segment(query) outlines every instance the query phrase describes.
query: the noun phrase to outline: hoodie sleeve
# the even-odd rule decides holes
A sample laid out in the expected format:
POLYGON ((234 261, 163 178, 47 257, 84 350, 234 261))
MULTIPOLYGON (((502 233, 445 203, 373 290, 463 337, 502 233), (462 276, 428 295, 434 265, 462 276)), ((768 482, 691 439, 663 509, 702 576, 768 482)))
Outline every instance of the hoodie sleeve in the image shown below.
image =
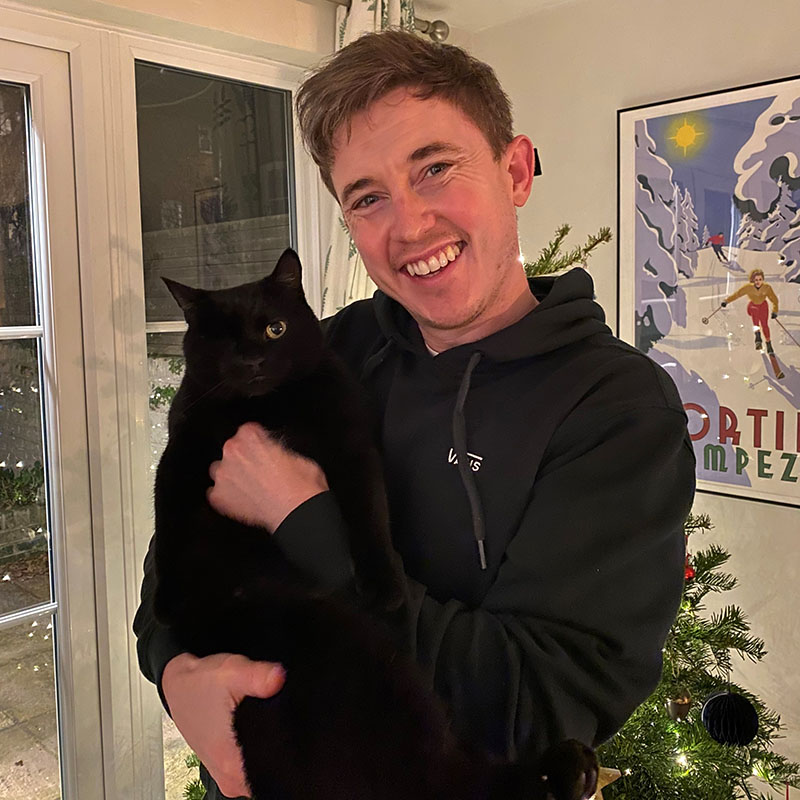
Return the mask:
POLYGON ((154 537, 152 538, 144 561, 144 575, 141 587, 140 604, 133 620, 133 631, 136 637, 137 656, 142 674, 150 681, 156 684, 164 708, 169 712, 169 708, 164 696, 161 683, 164 669, 172 658, 185 651, 174 638, 169 627, 157 622, 154 611, 154 600, 156 588, 154 537))
POLYGON ((683 524, 693 496, 694 458, 686 432, 685 416, 672 407, 634 409, 609 418, 585 419, 581 426, 565 426, 537 477, 531 499, 494 582, 479 608, 471 609, 458 602, 437 603, 420 584, 410 583, 412 636, 418 660, 452 710, 459 731, 501 756, 517 757, 525 743, 537 751, 553 741, 571 737, 596 745, 611 737, 658 683, 661 674, 663 644, 677 611, 683 584, 684 547, 683 524))

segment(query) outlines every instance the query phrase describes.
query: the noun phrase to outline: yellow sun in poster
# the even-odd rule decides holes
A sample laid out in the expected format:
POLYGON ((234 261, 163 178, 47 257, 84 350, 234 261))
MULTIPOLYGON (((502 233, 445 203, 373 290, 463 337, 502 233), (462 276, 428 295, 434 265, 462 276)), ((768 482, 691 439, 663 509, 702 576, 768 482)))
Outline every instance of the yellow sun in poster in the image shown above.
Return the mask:
POLYGON ((691 120, 686 117, 678 119, 670 125, 669 132, 666 139, 673 141, 675 148, 682 150, 683 157, 693 157, 698 153, 702 146, 707 132, 701 128, 700 123, 696 120, 691 120))

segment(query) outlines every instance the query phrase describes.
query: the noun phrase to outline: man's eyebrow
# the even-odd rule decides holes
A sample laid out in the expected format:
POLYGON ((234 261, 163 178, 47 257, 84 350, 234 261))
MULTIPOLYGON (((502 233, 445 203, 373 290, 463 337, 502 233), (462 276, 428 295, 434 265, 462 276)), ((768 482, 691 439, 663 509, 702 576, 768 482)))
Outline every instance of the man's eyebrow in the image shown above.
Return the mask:
POLYGON ((437 155, 443 153, 456 153, 461 152, 460 148, 453 144, 441 141, 436 141, 419 148, 411 153, 408 160, 412 162, 421 161, 433 155, 437 155))
MULTIPOLYGON (((411 153, 408 158, 408 162, 417 162, 425 159, 431 156, 446 153, 456 154, 461 152, 460 148, 453 144, 441 141, 436 141, 418 148, 411 153)), ((362 177, 346 185, 342 191, 341 204, 345 205, 350 197, 355 193, 365 188, 376 181, 370 177, 362 177)))
POLYGON ((342 207, 346 204, 351 195, 359 191, 369 185, 374 183, 374 179, 369 177, 363 177, 346 185, 342 192, 341 203, 342 207))

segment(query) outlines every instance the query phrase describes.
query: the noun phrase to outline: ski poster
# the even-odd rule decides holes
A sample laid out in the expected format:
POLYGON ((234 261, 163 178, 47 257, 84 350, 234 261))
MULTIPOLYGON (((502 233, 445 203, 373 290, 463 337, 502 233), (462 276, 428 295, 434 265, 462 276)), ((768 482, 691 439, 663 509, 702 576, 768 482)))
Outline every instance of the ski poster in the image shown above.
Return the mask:
POLYGON ((684 404, 696 457, 698 489, 800 507, 800 172, 800 77, 618 111, 619 185, 618 239, 619 335, 661 365, 675 381, 684 404))

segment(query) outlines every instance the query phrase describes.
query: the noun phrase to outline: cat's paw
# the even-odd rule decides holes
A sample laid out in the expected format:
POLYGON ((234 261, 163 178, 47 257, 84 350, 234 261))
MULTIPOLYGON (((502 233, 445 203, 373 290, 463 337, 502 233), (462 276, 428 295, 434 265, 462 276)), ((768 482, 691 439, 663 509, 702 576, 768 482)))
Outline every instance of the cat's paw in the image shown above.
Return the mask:
POLYGON ((577 740, 566 740, 549 748, 542 757, 538 766, 538 771, 543 781, 548 800, 590 800, 596 793, 599 768, 596 756, 593 750, 577 740))

